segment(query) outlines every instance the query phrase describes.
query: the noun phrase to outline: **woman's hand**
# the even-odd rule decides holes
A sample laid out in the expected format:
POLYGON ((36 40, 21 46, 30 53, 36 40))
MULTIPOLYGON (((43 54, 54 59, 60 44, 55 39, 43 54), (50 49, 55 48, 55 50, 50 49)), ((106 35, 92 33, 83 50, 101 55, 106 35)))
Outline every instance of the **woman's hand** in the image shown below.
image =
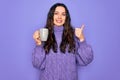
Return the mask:
POLYGON ((79 38, 82 43, 85 39, 83 34, 84 24, 80 27, 82 28, 75 28, 75 35, 79 38))
POLYGON ((37 29, 37 31, 35 31, 33 35, 33 39, 35 40, 36 44, 37 45, 41 45, 42 44, 40 38, 40 33, 37 29))

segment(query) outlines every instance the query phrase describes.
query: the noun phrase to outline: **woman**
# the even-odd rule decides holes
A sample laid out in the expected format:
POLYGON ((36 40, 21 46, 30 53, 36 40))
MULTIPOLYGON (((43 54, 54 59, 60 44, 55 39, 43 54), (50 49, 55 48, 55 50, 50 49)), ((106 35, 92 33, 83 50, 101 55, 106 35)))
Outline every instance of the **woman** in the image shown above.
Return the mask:
POLYGON ((77 67, 77 65, 81 65, 81 66, 89 64, 92 61, 93 57, 93 52, 91 47, 86 42, 82 30, 83 32, 84 25, 80 28, 73 29, 71 25, 71 20, 69 12, 67 8, 64 4, 60 3, 55 3, 50 9, 48 13, 46 25, 45 27, 48 28, 49 32, 48 38, 47 41, 44 42, 40 41, 39 35, 39 31, 36 31, 33 35, 33 37, 35 41, 37 46, 36 46, 32 55, 32 60, 33 66, 41 70, 40 80, 78 80, 77 67))

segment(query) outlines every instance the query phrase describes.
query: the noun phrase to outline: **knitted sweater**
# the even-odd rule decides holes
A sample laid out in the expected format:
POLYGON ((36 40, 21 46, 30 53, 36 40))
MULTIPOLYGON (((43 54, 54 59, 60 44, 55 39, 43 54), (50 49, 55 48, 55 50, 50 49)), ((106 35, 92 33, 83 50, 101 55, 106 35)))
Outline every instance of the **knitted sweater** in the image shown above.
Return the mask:
POLYGON ((54 32, 58 46, 57 54, 56 52, 55 54, 51 48, 49 54, 45 54, 45 52, 43 48, 43 45, 39 46, 36 46, 32 54, 32 62, 33 66, 39 69, 40 71, 41 69, 40 80, 78 80, 77 67, 78 65, 83 66, 84 66, 90 63, 93 59, 93 52, 91 46, 86 43, 86 41, 80 42, 80 40, 76 37, 75 36, 76 46, 77 50, 75 54, 69 53, 68 54, 67 49, 65 54, 61 52, 59 47, 62 39, 63 26, 60 27, 54 26, 54 32))

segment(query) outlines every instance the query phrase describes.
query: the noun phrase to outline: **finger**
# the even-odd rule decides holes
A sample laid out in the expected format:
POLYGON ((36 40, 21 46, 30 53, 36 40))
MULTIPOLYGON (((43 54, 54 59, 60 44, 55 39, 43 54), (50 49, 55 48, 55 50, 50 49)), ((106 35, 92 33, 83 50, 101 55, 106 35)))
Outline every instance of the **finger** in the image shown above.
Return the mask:
POLYGON ((40 42, 40 39, 38 39, 34 40, 38 43, 40 42))
POLYGON ((38 38, 39 36, 39 31, 35 31, 33 35, 33 38, 38 38))
POLYGON ((81 30, 83 30, 85 26, 84 24, 81 26, 81 30))

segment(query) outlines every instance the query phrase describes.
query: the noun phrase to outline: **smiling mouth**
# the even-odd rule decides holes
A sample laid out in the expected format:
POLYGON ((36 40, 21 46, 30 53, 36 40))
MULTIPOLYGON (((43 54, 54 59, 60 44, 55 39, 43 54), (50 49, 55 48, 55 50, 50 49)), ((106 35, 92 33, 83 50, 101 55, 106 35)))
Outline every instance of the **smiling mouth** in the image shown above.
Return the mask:
POLYGON ((62 23, 62 20, 56 20, 57 23, 62 23))

